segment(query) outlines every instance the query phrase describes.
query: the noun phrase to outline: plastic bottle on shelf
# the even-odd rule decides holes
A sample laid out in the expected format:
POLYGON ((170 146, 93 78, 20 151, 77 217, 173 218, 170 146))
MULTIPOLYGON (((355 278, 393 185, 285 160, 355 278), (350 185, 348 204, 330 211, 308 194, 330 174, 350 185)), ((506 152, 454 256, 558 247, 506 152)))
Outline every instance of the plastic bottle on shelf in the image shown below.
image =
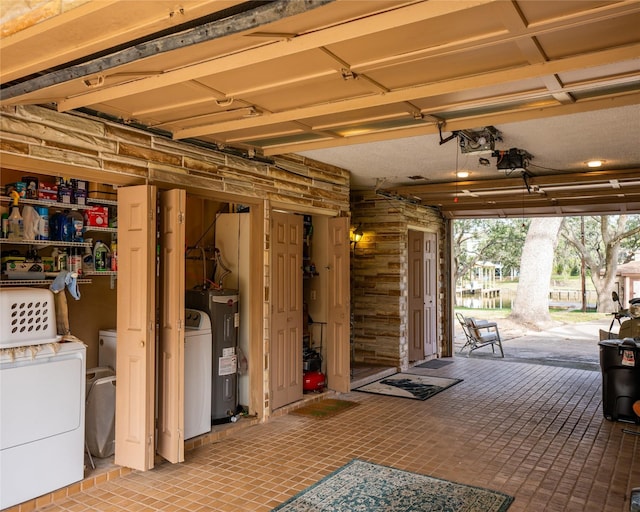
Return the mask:
MULTIPOLYGON (((82 261, 82 271, 85 275, 89 273, 94 272, 95 268, 94 263, 93 252, 91 247, 86 247, 85 250, 82 261)), ((90 238, 85 241, 90 242, 90 238)))
POLYGON ((49 240, 49 212, 47 207, 37 207, 36 211, 38 214, 38 221, 36 237, 37 240, 49 240))
POLYGON ((70 249, 70 254, 68 258, 68 268, 69 272, 74 272, 78 274, 82 274, 82 261, 83 259, 79 248, 74 247, 70 249))
POLYGON ((7 213, 2 213, 1 218, 1 223, 2 221, 1 228, 2 233, 1 236, 3 238, 8 238, 8 218, 9 214, 7 213))
POLYGON ((70 242, 83 242, 84 238, 84 219, 82 214, 76 210, 73 210, 66 213, 66 223, 67 227, 66 236, 70 242))
POLYGON ((60 249, 57 256, 58 261, 55 265, 60 271, 64 270, 68 270, 68 256, 65 249, 60 249))
POLYGON ((57 247, 54 247, 51 253, 52 263, 52 270, 53 272, 57 272, 61 270, 59 266, 60 263, 59 258, 59 251, 57 247))
POLYGON ((8 217, 8 234, 7 238, 17 240, 22 240, 24 237, 24 226, 23 219, 18 206, 19 196, 18 192, 14 190, 10 193, 13 200, 11 211, 8 217))
POLYGON ((94 247, 93 256, 95 271, 105 271, 109 270, 109 261, 110 251, 107 245, 101 241, 97 241, 94 247))

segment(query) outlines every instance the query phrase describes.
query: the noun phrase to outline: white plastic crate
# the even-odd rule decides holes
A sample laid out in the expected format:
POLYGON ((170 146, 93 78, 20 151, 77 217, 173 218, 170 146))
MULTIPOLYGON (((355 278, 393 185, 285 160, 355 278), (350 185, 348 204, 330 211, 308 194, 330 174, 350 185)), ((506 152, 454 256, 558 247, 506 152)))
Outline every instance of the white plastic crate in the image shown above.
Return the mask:
POLYGON ((54 298, 53 294, 49 289, 22 287, 0 289, 0 348, 7 348, 58 342, 62 337, 57 335, 57 330, 54 298))

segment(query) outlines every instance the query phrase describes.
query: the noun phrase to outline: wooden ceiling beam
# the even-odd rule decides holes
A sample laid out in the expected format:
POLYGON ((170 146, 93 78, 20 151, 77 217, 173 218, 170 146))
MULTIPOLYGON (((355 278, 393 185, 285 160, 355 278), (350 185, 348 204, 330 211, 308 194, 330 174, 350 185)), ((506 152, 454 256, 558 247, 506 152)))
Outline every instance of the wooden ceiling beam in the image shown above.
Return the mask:
MULTIPOLYGON (((627 169, 598 170, 594 171, 537 176, 532 176, 528 179, 530 186, 536 186, 541 188, 562 185, 597 184, 599 183, 612 188, 611 180, 617 180, 621 185, 626 181, 640 181, 640 168, 627 169)), ((465 189, 475 193, 479 193, 499 189, 522 189, 524 180, 520 177, 515 178, 505 178, 489 180, 474 180, 406 186, 389 189, 389 191, 403 195, 416 195, 431 193, 435 195, 446 194, 465 189)))
POLYGON ((458 210, 458 211, 483 209, 488 210, 521 210, 524 208, 525 211, 537 208, 594 205, 620 204, 634 202, 640 202, 640 194, 636 193, 620 198, 613 198, 610 196, 598 196, 573 198, 569 197, 551 200, 546 200, 542 198, 526 201, 519 200, 515 198, 511 199, 488 200, 483 202, 471 201, 465 198, 461 198, 456 202, 452 200, 440 201, 422 201, 421 204, 427 206, 435 206, 445 211, 458 210))

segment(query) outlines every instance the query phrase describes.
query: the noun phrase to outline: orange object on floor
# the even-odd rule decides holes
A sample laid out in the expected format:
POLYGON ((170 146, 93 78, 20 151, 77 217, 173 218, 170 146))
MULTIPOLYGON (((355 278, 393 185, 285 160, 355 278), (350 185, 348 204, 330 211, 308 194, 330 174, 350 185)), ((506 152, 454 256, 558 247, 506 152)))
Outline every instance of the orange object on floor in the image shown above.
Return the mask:
POLYGON ((633 404, 633 410, 636 415, 636 416, 640 417, 640 399, 633 404))

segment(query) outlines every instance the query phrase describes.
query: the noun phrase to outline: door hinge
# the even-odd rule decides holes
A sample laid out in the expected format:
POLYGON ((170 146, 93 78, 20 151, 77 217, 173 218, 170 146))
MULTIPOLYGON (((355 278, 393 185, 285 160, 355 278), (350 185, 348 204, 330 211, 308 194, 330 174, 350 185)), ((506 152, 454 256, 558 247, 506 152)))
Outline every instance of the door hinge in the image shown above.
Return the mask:
POLYGON ((178 223, 180 224, 184 224, 185 219, 185 215, 184 212, 179 212, 178 215, 178 223))

